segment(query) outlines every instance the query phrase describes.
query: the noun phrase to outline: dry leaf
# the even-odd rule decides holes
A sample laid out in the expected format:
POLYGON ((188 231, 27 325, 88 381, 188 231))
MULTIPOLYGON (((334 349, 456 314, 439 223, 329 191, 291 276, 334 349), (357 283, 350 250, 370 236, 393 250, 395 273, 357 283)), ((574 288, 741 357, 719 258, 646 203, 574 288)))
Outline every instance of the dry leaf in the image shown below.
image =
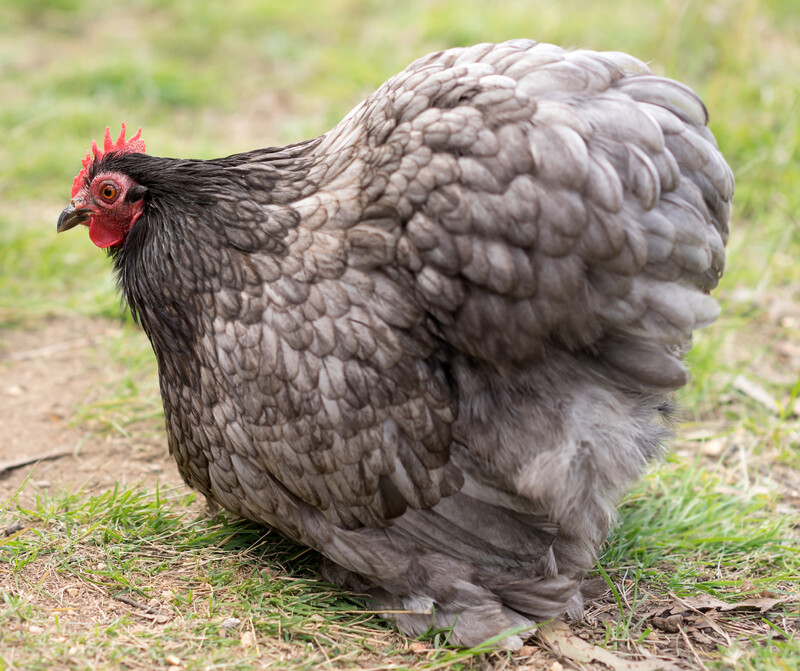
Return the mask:
POLYGON ((256 639, 254 633, 248 630, 243 632, 240 638, 240 644, 244 647, 254 647, 256 643, 256 639))
POLYGON ((730 638, 723 628, 718 625, 710 615, 717 611, 712 611, 708 613, 700 613, 687 618, 687 627, 684 629, 700 641, 702 636, 707 638, 706 634, 701 634, 700 630, 705 629, 710 629, 717 633, 727 645, 731 645, 730 638))
POLYGON ((754 597, 743 600, 734 604, 727 604, 720 608, 721 613, 740 609, 758 609, 760 613, 765 613, 773 608, 782 601, 777 598, 754 597))
POLYGON ((707 645, 714 646, 719 645, 719 642, 709 636, 698 630, 692 630, 691 633, 691 637, 698 642, 702 644, 707 645))
POLYGON ((777 604, 781 603, 781 599, 776 598, 758 597, 753 597, 734 603, 729 603, 709 595, 703 595, 696 597, 688 597, 676 598, 676 602, 669 611, 674 614, 684 612, 687 607, 698 611, 717 610, 721 612, 728 612, 743 609, 757 609, 760 613, 764 613, 774 608, 777 604))
POLYGON ((783 601, 773 597, 753 597, 734 603, 725 602, 713 596, 706 594, 692 597, 678 597, 672 594, 673 600, 671 605, 661 607, 645 615, 645 619, 651 619, 654 628, 670 633, 682 632, 692 636, 698 643, 720 645, 730 645, 731 639, 724 629, 714 621, 722 614, 738 610, 752 609, 764 613, 770 610, 783 601), (720 636, 720 640, 713 640, 708 634, 710 630, 720 636))
POLYGON ((686 597, 675 597, 675 601, 669 610, 673 614, 685 612, 688 610, 695 610, 700 611, 721 609, 722 607, 730 605, 728 603, 708 594, 698 595, 700 596, 686 597))
POLYGON ((578 664, 597 662, 604 664, 617 671, 679 671, 679 667, 672 663, 654 658, 642 660, 632 660, 624 658, 609 650, 594 645, 574 635, 567 624, 561 621, 553 621, 539 627, 536 632, 537 636, 558 656, 566 658, 578 664))

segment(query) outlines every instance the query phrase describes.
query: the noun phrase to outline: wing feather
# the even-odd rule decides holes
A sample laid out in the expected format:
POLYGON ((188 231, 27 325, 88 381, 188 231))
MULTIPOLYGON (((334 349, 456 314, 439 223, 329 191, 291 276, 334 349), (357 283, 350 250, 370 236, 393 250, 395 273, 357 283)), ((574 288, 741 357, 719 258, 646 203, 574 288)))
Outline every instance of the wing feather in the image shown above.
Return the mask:
MULTIPOLYGON (((340 526, 385 525, 411 508, 430 508, 462 486, 462 474, 450 458, 451 426, 458 408, 445 365, 446 351, 460 352, 499 371, 536 362, 552 347, 565 348, 627 388, 675 389, 687 380, 678 352, 693 330, 714 320, 718 308, 708 294, 722 273, 734 179, 707 128, 706 108, 687 87, 650 74, 645 64, 624 54, 566 50, 524 41, 441 52, 420 60, 378 90, 318 143, 310 174, 318 188, 292 204, 293 215, 272 211, 270 221, 287 222, 286 254, 249 255, 266 285, 243 292, 216 292, 221 332, 205 334, 240 408, 217 417, 236 455, 250 455, 254 448, 233 417, 244 416, 253 424, 262 465, 282 486, 340 526), (225 317, 244 308, 261 318, 242 321, 234 334, 225 332, 225 317)), ((221 489, 237 486, 224 468, 234 469, 249 489, 264 487, 243 457, 236 464, 215 464, 210 471, 221 489)))

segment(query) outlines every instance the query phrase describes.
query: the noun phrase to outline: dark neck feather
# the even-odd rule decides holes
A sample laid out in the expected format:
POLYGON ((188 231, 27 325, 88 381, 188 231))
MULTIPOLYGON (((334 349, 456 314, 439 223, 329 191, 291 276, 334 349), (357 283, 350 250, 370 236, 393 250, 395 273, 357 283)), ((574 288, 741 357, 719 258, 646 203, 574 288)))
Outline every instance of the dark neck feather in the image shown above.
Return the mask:
MULTIPOLYGON (((287 148, 259 150, 208 161, 185 160, 153 157, 141 154, 107 155, 101 168, 126 173, 138 184, 147 189, 143 214, 131 229, 123 244, 110 250, 117 276, 118 286, 136 321, 141 324, 151 341, 161 364, 168 358, 181 360, 184 369, 194 341, 204 331, 204 303, 223 286, 233 291, 244 282, 241 257, 255 253, 282 255, 287 251, 282 239, 288 230, 297 225, 298 216, 289 203, 315 190, 307 180, 308 166, 313 160, 310 150, 316 141, 287 148)), ((191 377, 192 365, 189 369, 175 372, 191 377)))

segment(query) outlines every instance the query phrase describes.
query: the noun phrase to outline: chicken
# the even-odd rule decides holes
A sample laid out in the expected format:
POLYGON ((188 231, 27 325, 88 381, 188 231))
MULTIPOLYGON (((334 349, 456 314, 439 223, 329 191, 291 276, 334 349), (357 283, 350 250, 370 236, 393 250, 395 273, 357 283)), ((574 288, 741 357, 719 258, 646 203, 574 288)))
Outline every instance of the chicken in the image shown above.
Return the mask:
MULTIPOLYGON (((433 53, 386 82, 330 132, 309 141, 203 161, 148 156, 139 134, 92 147, 57 224, 60 232, 84 223, 93 242, 110 253, 122 295, 149 338, 156 356, 170 450, 186 483, 231 512, 269 527, 321 553, 324 578, 364 595, 410 636, 448 627, 452 644, 470 646, 535 621, 583 612, 584 580, 613 521, 618 500, 672 434, 673 392, 688 381, 683 359, 694 330, 715 320, 719 307, 709 295, 722 273, 734 179, 707 128, 707 110, 693 92, 679 83, 652 75, 643 63, 623 53, 599 53, 520 40, 433 53)), ((523 639, 512 632, 500 644, 515 649, 523 639)))

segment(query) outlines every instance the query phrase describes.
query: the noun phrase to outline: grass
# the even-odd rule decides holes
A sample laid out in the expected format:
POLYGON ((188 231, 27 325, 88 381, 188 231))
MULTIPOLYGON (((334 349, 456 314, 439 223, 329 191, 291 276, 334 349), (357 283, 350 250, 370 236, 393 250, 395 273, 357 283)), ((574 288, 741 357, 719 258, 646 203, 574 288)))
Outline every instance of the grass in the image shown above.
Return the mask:
MULTIPOLYGON (((106 259, 80 234, 55 236, 54 224, 88 144, 108 125, 141 126, 152 153, 202 158, 310 137, 331 127, 359 100, 409 61, 433 49, 524 36, 566 45, 628 51, 650 62, 655 71, 685 81, 701 94, 710 110, 712 128, 738 179, 726 275, 718 293, 723 317, 698 335, 690 360, 694 380, 682 395, 686 417, 674 455, 628 495, 598 569, 613 588, 611 596, 588 611, 582 634, 621 654, 670 655, 689 668, 800 669, 800 616, 798 612, 800 439, 800 214, 800 14, 794 0, 637 1, 447 0, 386 4, 371 0, 212 3, 130 0, 122 8, 97 0, 8 0, 0 5, 0 325, 8 330, 78 315, 117 326, 95 344, 111 363, 95 394, 72 410, 71 424, 101 436, 122 435, 135 444, 162 436, 155 367, 144 337, 121 311, 106 259), (707 612, 717 626, 706 642, 688 626, 683 635, 658 630, 651 615, 659 607, 705 594, 735 602, 771 594, 783 601, 768 611, 707 612)), ((0 668, 227 668, 353 666, 380 668, 476 668, 552 662, 541 650, 526 650, 527 657, 448 650, 442 633, 410 646, 349 597, 317 581, 313 556, 249 525, 222 516, 209 520, 191 496, 131 487, 98 494, 57 489, 29 504, 15 497, 0 506, 2 527, 20 519, 25 529, 0 540, 0 668), (129 598, 155 612, 117 601, 117 595, 129 598)))
POLYGON ((35 508, 17 511, 30 527, 4 540, 0 571, 14 573, 13 588, 5 594, 6 607, 0 618, 0 649, 17 652, 12 663, 21 668, 52 668, 71 658, 73 668, 92 668, 74 659, 76 649, 84 659, 102 659, 108 663, 123 662, 128 669, 171 665, 168 658, 178 656, 191 668, 249 668, 265 652, 285 644, 295 662, 311 667, 323 659, 314 643, 340 631, 341 647, 328 652, 346 656, 369 648, 372 630, 361 623, 370 617, 320 583, 309 569, 309 554, 245 523, 189 517, 193 495, 114 489, 96 497, 69 495, 37 500, 35 508), (275 643, 241 646, 241 636, 247 630, 275 643), (233 648, 245 648, 235 661, 230 660, 233 648), (32 624, 43 620, 53 627, 32 624))
MULTIPOLYGON (((25 525, 1 542, 0 574, 11 575, 0 620, 0 650, 11 651, 0 656, 0 663, 27 669, 51 669, 69 659, 69 668, 94 668, 75 656, 136 668, 180 666, 191 669, 248 669, 263 663, 290 662, 293 668, 317 668, 322 665, 372 662, 371 666, 383 666, 389 656, 393 665, 415 664, 415 654, 399 637, 387 636, 386 628, 354 598, 322 582, 313 569, 317 556, 251 524, 219 515, 213 519, 205 517, 191 494, 116 488, 98 496, 61 493, 51 498, 39 497, 32 508, 17 507, 16 514, 25 525)), ((470 658, 466 653, 441 648, 428 657, 426 669, 470 658)))
MULTIPOLYGON (((508 653, 449 651, 440 637, 420 647, 409 647, 352 597, 320 581, 314 570, 316 556, 256 526, 221 514, 210 520, 191 493, 147 490, 118 487, 95 496, 65 492, 39 496, 29 508, 9 501, 4 512, 22 523, 0 542, 0 580, 4 585, 4 608, 0 614, 0 662, 9 668, 48 669, 62 665, 74 669, 120 664, 127 668, 247 669, 269 664, 306 668, 337 665, 382 668, 472 668, 483 661, 498 666, 509 660, 508 653)), ((673 594, 680 598, 706 593, 733 602, 764 592, 785 598, 796 592, 800 573, 788 517, 769 514, 769 496, 742 497, 701 467, 681 474, 679 464, 671 462, 640 485, 623 506, 622 523, 600 564, 624 616, 593 629, 611 649, 627 650, 653 633, 641 610, 652 605, 652 594, 673 594)), ((780 645, 786 659, 796 654, 797 621, 788 608, 766 614, 734 615, 730 621, 770 640, 743 643, 739 663, 762 669, 763 646, 780 645)))

